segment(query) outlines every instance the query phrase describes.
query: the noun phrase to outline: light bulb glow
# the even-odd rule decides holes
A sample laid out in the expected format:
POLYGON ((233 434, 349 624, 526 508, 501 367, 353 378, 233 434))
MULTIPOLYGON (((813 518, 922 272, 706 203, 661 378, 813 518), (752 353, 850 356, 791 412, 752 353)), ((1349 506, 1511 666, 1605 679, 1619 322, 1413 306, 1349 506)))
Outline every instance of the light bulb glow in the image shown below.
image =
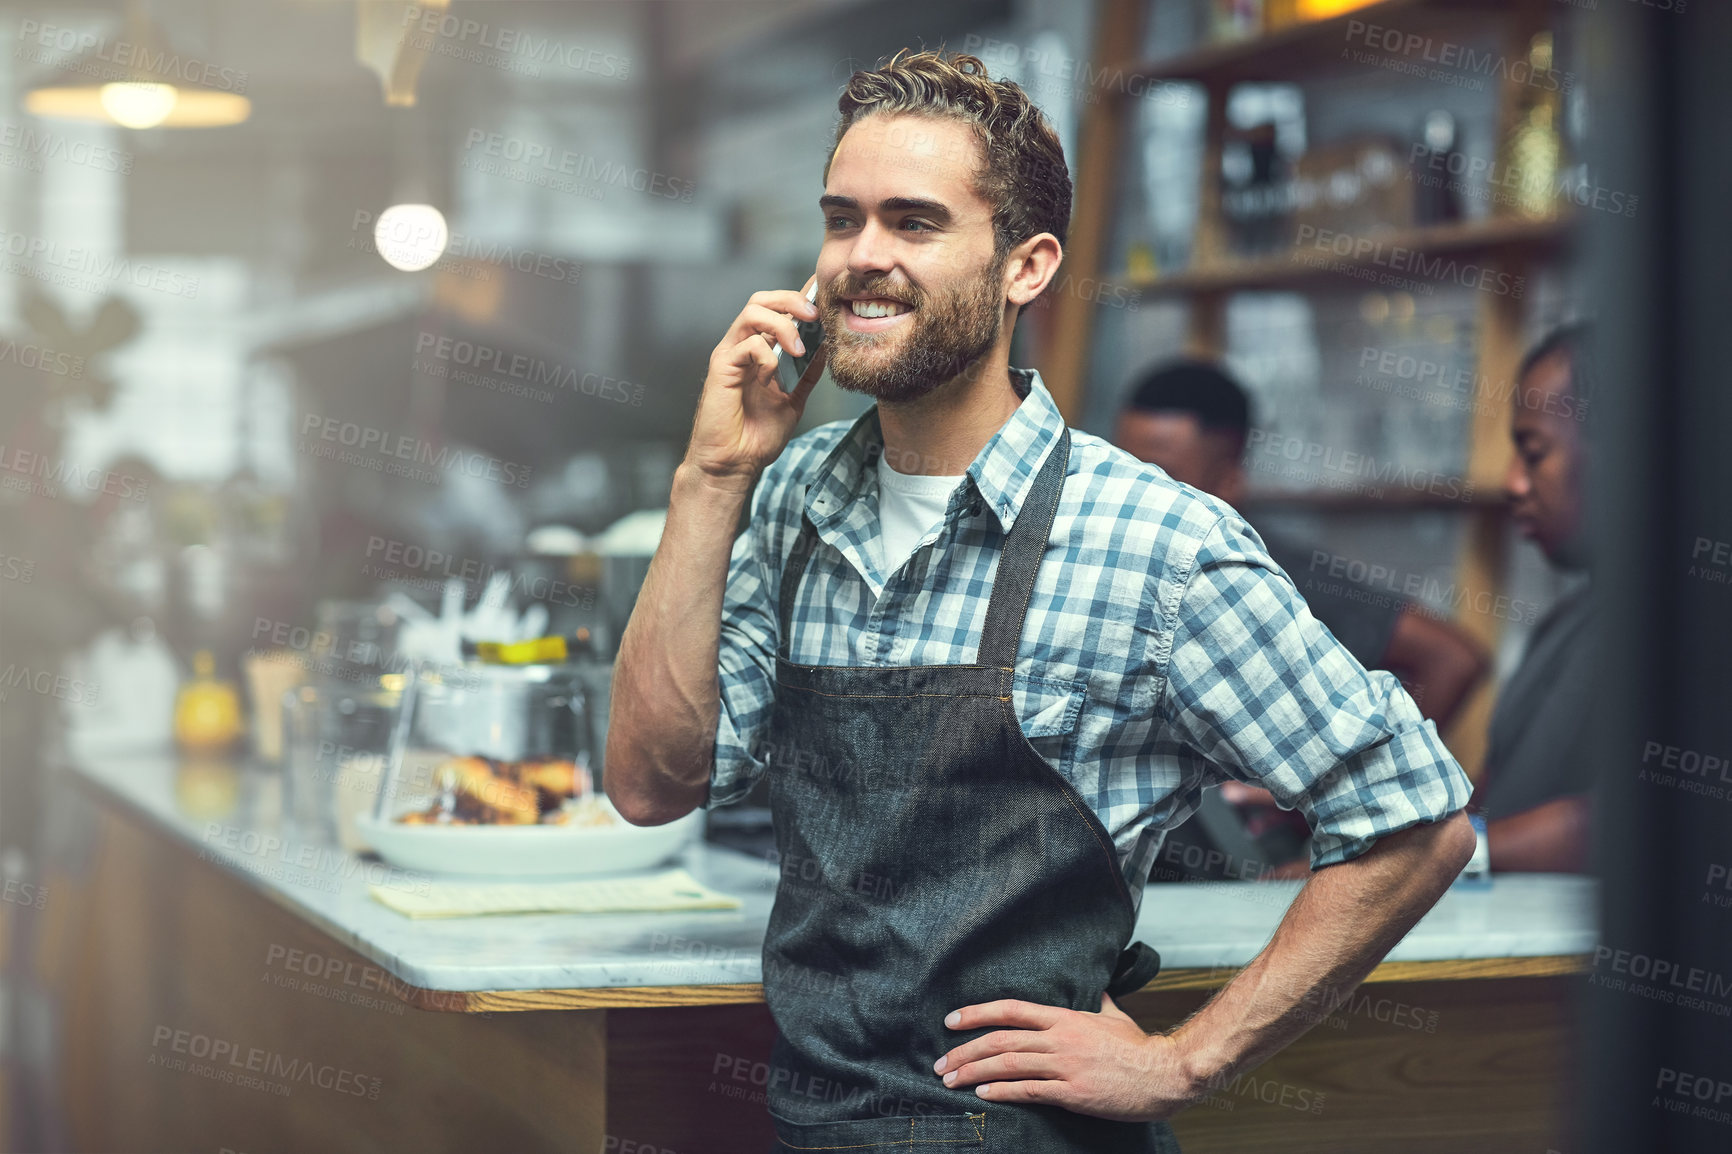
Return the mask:
POLYGON ((100 100, 103 108, 109 117, 122 126, 137 129, 151 128, 162 124, 172 113, 178 99, 177 89, 169 84, 146 82, 116 82, 101 85, 100 100))
POLYGON ((436 207, 425 204, 397 204, 380 213, 374 229, 374 241, 380 256, 393 267, 405 271, 417 271, 425 269, 436 263, 444 251, 449 240, 449 230, 444 217, 436 207))
POLYGON ((1303 21, 1321 20, 1339 16, 1374 3, 1377 0, 1299 0, 1297 10, 1298 18, 1303 21))

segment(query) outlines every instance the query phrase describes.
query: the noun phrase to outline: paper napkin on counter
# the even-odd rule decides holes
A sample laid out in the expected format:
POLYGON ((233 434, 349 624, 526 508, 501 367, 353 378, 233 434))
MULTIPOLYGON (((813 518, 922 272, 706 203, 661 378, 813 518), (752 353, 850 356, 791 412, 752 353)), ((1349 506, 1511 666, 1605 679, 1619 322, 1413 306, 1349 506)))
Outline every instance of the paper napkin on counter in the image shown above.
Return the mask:
POLYGON ((548 882, 432 882, 425 890, 415 891, 370 885, 372 898, 412 919, 505 914, 658 912, 739 908, 741 901, 702 885, 684 869, 673 868, 649 876, 548 882))

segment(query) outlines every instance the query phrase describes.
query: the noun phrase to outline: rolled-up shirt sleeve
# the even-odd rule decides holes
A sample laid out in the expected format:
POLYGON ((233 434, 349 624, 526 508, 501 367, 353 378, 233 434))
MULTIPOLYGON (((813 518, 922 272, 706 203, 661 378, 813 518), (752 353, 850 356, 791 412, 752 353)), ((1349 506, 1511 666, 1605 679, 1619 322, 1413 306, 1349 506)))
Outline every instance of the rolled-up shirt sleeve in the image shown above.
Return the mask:
POLYGON ((1178 599, 1162 709, 1171 735, 1198 754, 1218 775, 1267 788, 1283 808, 1300 808, 1313 828, 1311 864, 1314 869, 1355 858, 1380 838, 1417 824, 1437 821, 1466 806, 1471 783, 1397 679, 1385 671, 1367 671, 1312 614, 1294 585, 1270 558, 1257 534, 1241 519, 1228 514, 1207 533, 1178 599))
POLYGON ((713 766, 705 809, 736 802, 748 794, 767 766, 761 751, 773 701, 777 623, 772 568, 764 563, 768 533, 759 513, 772 481, 767 470, 755 496, 751 524, 734 540, 723 604, 718 653, 719 707, 713 766))

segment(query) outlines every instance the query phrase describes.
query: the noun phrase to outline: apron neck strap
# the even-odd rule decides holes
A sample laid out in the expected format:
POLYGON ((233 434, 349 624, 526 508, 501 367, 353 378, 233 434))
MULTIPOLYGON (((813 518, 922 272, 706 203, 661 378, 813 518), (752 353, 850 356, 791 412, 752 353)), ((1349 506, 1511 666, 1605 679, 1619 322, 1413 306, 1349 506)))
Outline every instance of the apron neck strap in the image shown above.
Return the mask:
POLYGON ((1065 475, 1070 444, 1069 429, 1065 428, 1046 458, 1003 545, 975 663, 1006 668, 1014 666, 1036 573, 1048 542, 1065 475))
POLYGON ((808 513, 802 507, 802 527, 784 569, 779 592, 777 649, 780 655, 787 659, 790 654, 791 623, 797 591, 809 558, 819 542, 816 529, 808 513))
MULTIPOLYGON (((1048 542, 1068 461, 1070 438, 1066 427, 1047 456, 1003 545, 975 663, 1009 668, 1014 665, 1037 569, 1048 542)), ((778 607, 778 653, 787 658, 794 605, 804 570, 819 540, 815 526, 802 507, 802 527, 782 574, 778 607)))

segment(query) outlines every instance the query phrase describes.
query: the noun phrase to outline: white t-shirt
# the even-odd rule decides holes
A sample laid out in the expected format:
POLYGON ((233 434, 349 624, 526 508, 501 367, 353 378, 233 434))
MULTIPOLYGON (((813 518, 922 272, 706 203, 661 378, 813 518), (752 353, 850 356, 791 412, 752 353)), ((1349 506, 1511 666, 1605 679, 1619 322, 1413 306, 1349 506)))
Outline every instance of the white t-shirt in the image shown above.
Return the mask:
POLYGON ((881 455, 877 467, 879 486, 879 561, 885 573, 893 573, 906 561, 920 541, 942 519, 951 495, 966 475, 942 476, 904 474, 894 470, 881 455))

